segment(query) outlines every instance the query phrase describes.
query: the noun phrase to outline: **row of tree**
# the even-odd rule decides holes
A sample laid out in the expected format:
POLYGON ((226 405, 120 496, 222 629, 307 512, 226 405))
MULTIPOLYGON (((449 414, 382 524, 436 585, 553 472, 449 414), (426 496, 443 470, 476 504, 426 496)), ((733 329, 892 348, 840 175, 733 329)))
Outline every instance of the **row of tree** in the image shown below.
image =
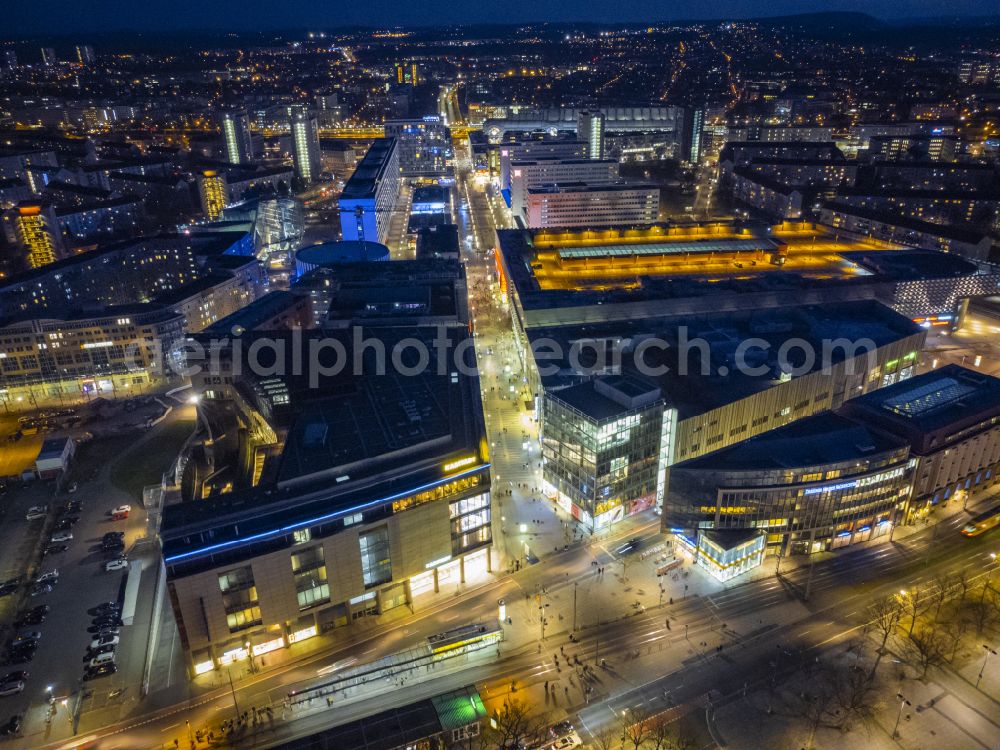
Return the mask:
POLYGON ((923 679, 931 668, 953 663, 965 647, 981 641, 984 635, 1000 624, 1000 591, 993 587, 989 577, 977 582, 968 571, 940 575, 927 585, 878 597, 867 607, 868 629, 878 641, 877 657, 872 667, 873 678, 884 655, 891 650, 914 668, 918 678, 923 679))

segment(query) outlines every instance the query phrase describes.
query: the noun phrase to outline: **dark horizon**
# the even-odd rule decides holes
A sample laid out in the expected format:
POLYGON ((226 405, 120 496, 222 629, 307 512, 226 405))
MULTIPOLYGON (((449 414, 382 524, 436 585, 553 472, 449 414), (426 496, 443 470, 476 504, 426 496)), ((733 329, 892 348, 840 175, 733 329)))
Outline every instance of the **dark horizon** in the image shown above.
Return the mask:
POLYGON ((7 31, 2 38, 10 40, 90 34, 143 33, 163 34, 282 33, 303 30, 357 30, 396 27, 418 28, 532 25, 536 24, 625 25, 712 22, 765 19, 828 14, 861 14, 886 23, 917 24, 943 20, 962 21, 988 18, 1000 20, 1000 11, 993 0, 962 0, 942 14, 940 4, 927 0, 884 0, 875 3, 853 0, 830 7, 827 3, 753 0, 725 0, 691 13, 691 6, 662 9, 656 0, 626 0, 617 4, 618 13, 613 16, 602 6, 581 12, 580 6, 567 0, 546 0, 536 3, 510 3, 502 7, 461 8, 442 0, 411 4, 380 0, 362 7, 337 9, 336 13, 312 6, 303 7, 253 0, 241 3, 224 0, 207 6, 187 0, 159 6, 153 5, 143 8, 143 22, 138 22, 134 7, 118 0, 100 3, 99 7, 61 0, 47 3, 43 15, 36 4, 15 0, 5 11, 7 31))

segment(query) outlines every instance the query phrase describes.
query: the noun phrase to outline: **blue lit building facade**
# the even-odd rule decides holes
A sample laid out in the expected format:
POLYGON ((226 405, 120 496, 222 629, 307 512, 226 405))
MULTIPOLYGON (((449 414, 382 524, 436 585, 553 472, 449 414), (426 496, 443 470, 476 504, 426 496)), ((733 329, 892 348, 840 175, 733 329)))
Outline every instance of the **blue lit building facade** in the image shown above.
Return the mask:
MULTIPOLYGON (((906 519, 915 463, 911 458, 907 441, 869 428, 862 424, 829 412, 795 422, 722 450, 672 466, 669 470, 668 495, 664 510, 664 523, 696 559, 703 554, 714 560, 705 532, 726 531, 754 532, 762 537, 767 555, 807 554, 835 549, 890 533, 892 526, 906 519)), ((723 581, 729 577, 726 565, 704 565, 723 581)))
MULTIPOLYGON (((359 620, 419 602, 422 596, 484 578, 492 569, 493 520, 490 467, 477 380, 455 372, 430 372, 414 376, 343 373, 307 388, 308 377, 224 373, 204 374, 196 383, 205 425, 219 424, 221 415, 237 412, 241 437, 234 461, 225 466, 212 432, 203 435, 204 452, 217 451, 214 463, 192 454, 184 477, 186 501, 166 506, 161 532, 168 592, 193 675, 238 662, 248 669, 250 660, 359 620)), ((366 328, 366 336, 378 336, 388 343, 409 336, 435 336, 436 329, 405 328, 388 334, 366 328)), ((456 326, 451 333, 455 345, 468 336, 467 328, 456 326)))

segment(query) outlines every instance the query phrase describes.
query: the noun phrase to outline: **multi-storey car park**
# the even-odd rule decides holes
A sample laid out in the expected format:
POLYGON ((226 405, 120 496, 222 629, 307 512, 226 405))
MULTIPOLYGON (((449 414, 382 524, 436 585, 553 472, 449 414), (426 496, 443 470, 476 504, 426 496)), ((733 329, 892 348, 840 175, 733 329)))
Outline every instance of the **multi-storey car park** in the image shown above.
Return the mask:
POLYGON ((788 222, 772 225, 720 221, 688 224, 656 224, 650 227, 612 227, 498 231, 496 271, 505 294, 511 303, 514 332, 524 348, 527 330, 535 327, 608 320, 630 320, 649 316, 766 308, 780 305, 876 299, 915 321, 958 327, 968 299, 994 293, 1000 281, 996 268, 958 257, 857 236, 810 222, 788 222))

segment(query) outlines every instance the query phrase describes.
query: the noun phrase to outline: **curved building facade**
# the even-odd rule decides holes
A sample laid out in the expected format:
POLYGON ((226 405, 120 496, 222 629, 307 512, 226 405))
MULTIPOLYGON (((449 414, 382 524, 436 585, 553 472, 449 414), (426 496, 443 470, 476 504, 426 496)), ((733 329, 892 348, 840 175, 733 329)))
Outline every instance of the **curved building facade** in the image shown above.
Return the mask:
MULTIPOLYGON (((670 467, 668 499, 664 509, 665 522, 685 547, 698 556, 707 550, 706 532, 729 531, 754 532, 765 539, 761 550, 771 555, 807 554, 837 548, 885 534, 905 517, 910 494, 913 469, 907 441, 833 413, 828 412, 799 421, 719 451, 670 467)), ((725 565, 720 572, 707 565, 714 574, 725 579, 725 565)))
POLYGON ((367 241, 338 241, 318 244, 302 248, 296 254, 296 274, 299 278, 306 273, 320 267, 329 267, 348 263, 378 261, 388 261, 390 257, 390 252, 387 246, 380 243, 367 241))

